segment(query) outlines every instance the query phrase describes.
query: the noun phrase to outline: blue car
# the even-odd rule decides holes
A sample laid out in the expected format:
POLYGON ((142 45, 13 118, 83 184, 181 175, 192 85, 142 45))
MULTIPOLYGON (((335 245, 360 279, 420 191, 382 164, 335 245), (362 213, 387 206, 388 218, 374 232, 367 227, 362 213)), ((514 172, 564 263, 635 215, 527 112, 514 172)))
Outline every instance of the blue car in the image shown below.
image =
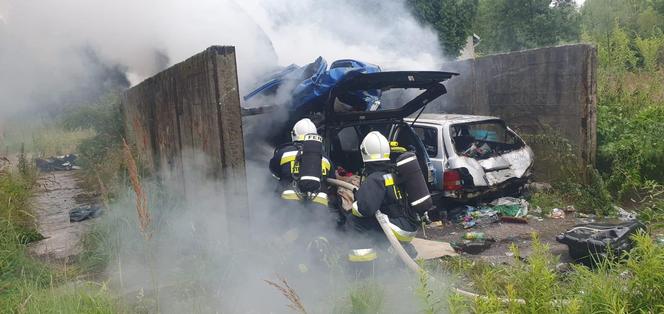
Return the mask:
MULTIPOLYGON (((360 61, 347 59, 334 61, 328 69, 326 60, 319 56, 314 62, 301 67, 294 65, 289 66, 280 72, 269 77, 268 81, 243 97, 244 101, 252 107, 261 106, 273 106, 284 108, 290 112, 290 116, 296 119, 308 114, 324 112, 330 90, 343 80, 351 78, 358 74, 374 73, 381 72, 380 67, 360 61)), ((376 110, 380 105, 381 90, 377 89, 354 91, 343 96, 335 106, 350 111, 363 111, 376 110)))

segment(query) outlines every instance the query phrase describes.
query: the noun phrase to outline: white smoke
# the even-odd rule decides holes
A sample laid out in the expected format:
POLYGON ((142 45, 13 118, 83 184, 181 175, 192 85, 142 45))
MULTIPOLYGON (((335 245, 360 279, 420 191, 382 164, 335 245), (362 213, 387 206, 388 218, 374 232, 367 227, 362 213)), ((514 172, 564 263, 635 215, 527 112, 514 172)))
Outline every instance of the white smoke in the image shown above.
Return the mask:
POLYGON ((385 69, 435 69, 441 60, 438 42, 434 33, 418 24, 401 1, 338 1, 226 0, 212 1, 152 0, 134 1, 46 0, 40 1, 0 0, 0 116, 21 109, 43 108, 54 104, 87 100, 84 96, 110 85, 118 85, 118 74, 122 74, 133 84, 212 45, 236 45, 241 90, 246 91, 265 72, 278 65, 310 63, 320 54, 329 61, 342 58, 353 58, 380 65, 385 69))

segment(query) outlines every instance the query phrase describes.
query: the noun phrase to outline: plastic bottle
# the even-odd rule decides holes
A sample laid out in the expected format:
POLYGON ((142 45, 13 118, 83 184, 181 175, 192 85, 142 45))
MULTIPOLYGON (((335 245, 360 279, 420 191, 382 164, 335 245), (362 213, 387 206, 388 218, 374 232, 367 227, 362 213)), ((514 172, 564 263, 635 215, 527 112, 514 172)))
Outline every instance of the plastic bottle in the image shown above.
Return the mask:
POLYGON ((468 232, 464 234, 463 238, 467 240, 484 240, 485 238, 485 234, 482 232, 478 232, 472 231, 474 232, 468 232))

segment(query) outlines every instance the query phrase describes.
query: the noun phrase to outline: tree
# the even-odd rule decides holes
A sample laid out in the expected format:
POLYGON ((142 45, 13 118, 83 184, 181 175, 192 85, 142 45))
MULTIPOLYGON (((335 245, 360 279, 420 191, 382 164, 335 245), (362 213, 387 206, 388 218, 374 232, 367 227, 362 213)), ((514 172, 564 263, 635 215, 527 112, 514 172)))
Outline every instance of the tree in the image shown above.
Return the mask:
POLYGON ((563 42, 577 41, 580 36, 580 14, 573 0, 479 0, 478 16, 472 30, 481 37, 482 41, 478 48, 483 53, 512 51, 553 45, 563 42))
POLYGON ((453 57, 457 57, 464 46, 468 37, 472 35, 471 27, 477 12, 478 0, 408 0, 408 3, 417 19, 422 23, 433 27, 438 33, 439 40, 446 55, 453 57))

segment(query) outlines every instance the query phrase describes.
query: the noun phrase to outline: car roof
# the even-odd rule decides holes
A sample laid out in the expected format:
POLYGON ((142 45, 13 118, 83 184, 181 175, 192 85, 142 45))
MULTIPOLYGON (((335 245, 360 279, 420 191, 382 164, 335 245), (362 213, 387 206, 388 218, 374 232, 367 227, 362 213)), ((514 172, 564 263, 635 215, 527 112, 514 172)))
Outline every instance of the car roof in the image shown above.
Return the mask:
MULTIPOLYGON (((449 114, 427 113, 423 113, 417 119, 417 123, 423 123, 441 125, 447 125, 463 123, 469 123, 490 120, 501 120, 500 118, 492 116, 471 115, 457 114, 449 114)), ((403 119, 406 121, 411 122, 416 118, 413 116, 403 119)))

